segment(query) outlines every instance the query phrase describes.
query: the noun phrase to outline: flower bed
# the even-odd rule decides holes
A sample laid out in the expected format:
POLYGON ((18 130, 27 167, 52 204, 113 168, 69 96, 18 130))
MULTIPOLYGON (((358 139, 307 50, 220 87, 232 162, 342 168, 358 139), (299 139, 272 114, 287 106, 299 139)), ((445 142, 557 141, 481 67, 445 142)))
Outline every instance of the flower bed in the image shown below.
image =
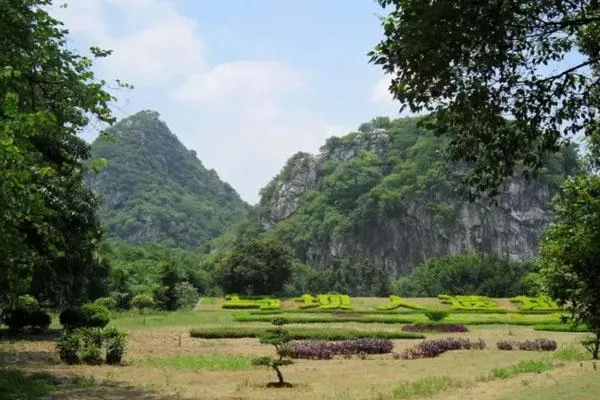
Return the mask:
POLYGON ((390 339, 374 338, 361 338, 363 339, 346 340, 334 342, 328 341, 310 340, 294 341, 289 343, 292 358, 311 359, 330 359, 336 355, 350 356, 353 354, 379 354, 390 353, 393 348, 393 344, 390 339))
POLYGON ((446 338, 442 339, 426 340, 411 348, 405 350, 400 354, 400 358, 406 359, 432 358, 437 357, 445 352, 453 350, 482 350, 486 348, 486 343, 481 339, 474 341, 464 338, 446 338))

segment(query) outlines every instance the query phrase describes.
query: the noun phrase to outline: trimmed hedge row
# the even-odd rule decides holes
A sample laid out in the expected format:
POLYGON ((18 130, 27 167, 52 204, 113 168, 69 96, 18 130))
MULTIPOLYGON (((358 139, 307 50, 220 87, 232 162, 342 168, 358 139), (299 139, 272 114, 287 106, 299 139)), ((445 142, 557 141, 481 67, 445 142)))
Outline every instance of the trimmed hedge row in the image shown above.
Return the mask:
POLYGON ((458 333, 469 332, 468 328, 464 325, 458 324, 450 324, 442 323, 444 324, 428 323, 419 323, 415 324, 411 324, 402 326, 402 331, 407 332, 433 332, 454 333, 458 333))
POLYGON ((302 303, 299 307, 302 309, 310 309, 317 308, 321 310, 352 310, 352 306, 350 296, 346 295, 332 294, 333 295, 325 294, 320 294, 315 297, 309 294, 305 294, 293 300, 302 303))
POLYGON ((349 359, 354 354, 381 354, 390 353, 393 348, 393 344, 391 340, 386 338, 362 338, 356 339, 339 341, 305 340, 293 341, 288 344, 291 354, 291 358, 302 359, 308 359, 327 360, 332 358, 336 355, 343 355, 349 359))
MULTIPOLYGON (((326 329, 316 328, 288 328, 288 333, 291 339, 296 340, 316 339, 333 341, 366 338, 405 339, 425 339, 424 335, 416 333, 381 331, 364 331, 348 329, 340 329, 330 328, 326 329)), ((258 338, 265 332, 267 328, 238 327, 228 327, 204 328, 190 329, 190 336, 196 338, 212 339, 235 338, 258 338)))
POLYGON ((390 299, 390 303, 385 304, 377 306, 377 310, 382 310, 384 311, 389 310, 393 310, 401 307, 406 308, 413 310, 421 310, 425 307, 419 305, 408 302, 396 295, 392 295, 388 298, 390 299))
POLYGON ((486 296, 478 296, 474 295, 462 296, 453 296, 441 294, 438 298, 442 304, 449 304, 453 310, 492 310, 501 312, 506 310, 498 306, 493 300, 486 296))
MULTIPOLYGON (((297 324, 310 323, 345 323, 349 322, 360 323, 405 324, 416 323, 426 323, 427 320, 423 314, 393 315, 347 315, 334 316, 332 315, 302 315, 291 313, 277 314, 277 318, 282 320, 286 323, 293 323, 297 324)), ((449 324, 472 325, 509 325, 532 326, 542 324, 554 324, 560 321, 558 315, 549 315, 542 318, 523 318, 515 314, 502 314, 495 318, 487 317, 483 317, 480 319, 475 319, 467 317, 461 318, 455 315, 450 315, 445 322, 449 324)), ((274 316, 267 314, 262 315, 258 314, 240 314, 234 316, 234 320, 240 322, 271 322, 274 316)))
POLYGON ((272 310, 279 310, 281 307, 281 303, 279 299, 270 297, 248 296, 228 295, 224 297, 226 298, 226 302, 222 306, 223 309, 249 309, 272 310))
POLYGON ((411 348, 406 349, 400 354, 400 358, 405 359, 434 358, 448 351, 455 350, 482 350, 486 348, 486 344, 484 340, 480 339, 476 341, 472 341, 466 338, 454 338, 451 337, 443 339, 426 340, 411 348))
POLYGON ((559 311, 561 310, 557 303, 552 300, 546 296, 531 297, 525 296, 516 296, 509 301, 516 305, 519 310, 524 311, 547 311, 545 312, 559 311))
POLYGON ((585 325, 579 325, 575 326, 561 323, 555 324, 541 324, 534 326, 534 331, 541 331, 564 332, 580 332, 585 333, 590 331, 589 327, 585 325))

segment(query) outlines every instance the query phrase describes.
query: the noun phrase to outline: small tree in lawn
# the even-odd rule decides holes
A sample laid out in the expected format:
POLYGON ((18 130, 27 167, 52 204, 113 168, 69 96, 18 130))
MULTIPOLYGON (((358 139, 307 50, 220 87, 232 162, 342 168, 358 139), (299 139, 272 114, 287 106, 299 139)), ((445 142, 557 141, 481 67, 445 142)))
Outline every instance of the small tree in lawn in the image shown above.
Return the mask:
POLYGON ((138 294, 133 298, 131 302, 132 306, 138 310, 140 314, 144 315, 144 319, 143 322, 145 326, 146 322, 145 311, 153 307, 155 303, 153 297, 149 295, 145 294, 138 294))
POLYGON ((600 247, 597 242, 600 237, 600 177, 592 176, 571 178, 565 181, 562 193, 553 201, 553 210, 556 216, 555 223, 551 224, 545 233, 541 243, 542 269, 545 290, 562 306, 566 306, 571 313, 572 322, 586 324, 596 337, 582 343, 591 352, 594 359, 598 359, 600 347, 600 247))
POLYGON ((278 382, 271 382, 267 384, 267 387, 291 387, 292 385, 284 380, 280 367, 293 364, 292 360, 288 359, 291 355, 291 350, 287 344, 291 339, 287 331, 282 328, 284 321, 280 319, 277 319, 271 322, 276 326, 267 330, 260 338, 260 342, 266 344, 270 344, 274 346, 277 352, 278 358, 267 357, 267 356, 254 359, 252 363, 255 365, 259 365, 266 366, 273 369, 276 373, 278 378, 278 382))

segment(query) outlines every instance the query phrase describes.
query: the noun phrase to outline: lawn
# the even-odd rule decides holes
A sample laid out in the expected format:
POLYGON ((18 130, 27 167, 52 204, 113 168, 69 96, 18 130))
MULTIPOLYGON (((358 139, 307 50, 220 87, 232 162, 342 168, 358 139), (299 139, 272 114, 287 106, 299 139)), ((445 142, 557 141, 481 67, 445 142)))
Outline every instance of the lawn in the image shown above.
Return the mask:
MULTIPOLYGON (((409 360, 397 359, 391 354, 368 355, 365 359, 355 356, 347 360, 341 356, 330 360, 295 360, 295 364, 283 368, 284 377, 295 387, 283 389, 267 389, 264 384, 276 378, 271 370, 251 365, 250 360, 254 357, 273 354, 273 346, 260 344, 256 338, 223 339, 192 338, 190 329, 260 330, 269 326, 268 321, 250 322, 235 321, 238 312, 219 310, 219 299, 197 305, 198 310, 142 316, 134 312, 115 315, 110 325, 125 329, 129 334, 124 366, 68 366, 58 362, 51 337, 13 339, 3 334, 0 339, 0 384, 0 399, 130 399, 340 399, 453 399, 594 399, 599 391, 600 373, 576 343, 587 334, 576 332, 535 332, 532 326, 515 325, 502 314, 452 314, 448 319, 461 318, 468 323, 469 333, 425 334, 427 338, 460 337, 486 340, 487 350, 448 351, 437 358, 409 360), (501 351, 496 348, 496 341, 503 339, 522 341, 541 337, 556 340, 560 348, 554 353, 523 351, 501 351), (496 324, 480 325, 487 321, 496 324)), ((373 332, 400 332, 402 324, 373 322, 340 321, 328 321, 285 325, 291 331, 368 333, 373 332)), ((394 351, 398 353, 419 343, 419 339, 393 339, 394 351)), ((516 324, 535 323, 548 316, 540 315, 519 315, 516 324)), ((353 303, 373 307, 386 299, 353 299, 353 303)), ((343 313, 323 314, 333 318, 343 313)))

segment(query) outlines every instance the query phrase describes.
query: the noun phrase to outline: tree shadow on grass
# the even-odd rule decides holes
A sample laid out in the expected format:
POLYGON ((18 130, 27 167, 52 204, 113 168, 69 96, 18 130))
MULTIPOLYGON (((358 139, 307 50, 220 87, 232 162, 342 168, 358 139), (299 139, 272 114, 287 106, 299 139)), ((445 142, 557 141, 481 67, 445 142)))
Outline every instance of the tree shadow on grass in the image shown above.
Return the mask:
POLYGON ((63 331, 62 329, 50 329, 45 332, 41 333, 32 333, 27 331, 19 332, 12 332, 7 329, 0 329, 0 341, 11 343, 24 341, 29 342, 40 342, 45 341, 54 340, 58 338, 62 335, 63 331))
POLYGON ((81 399, 98 400, 167 400, 174 399, 174 397, 163 396, 157 393, 118 383, 98 383, 91 379, 73 376, 69 377, 60 377, 47 373, 29 373, 15 368, 0 368, 0 400, 37 400, 66 399, 77 400, 81 399))

